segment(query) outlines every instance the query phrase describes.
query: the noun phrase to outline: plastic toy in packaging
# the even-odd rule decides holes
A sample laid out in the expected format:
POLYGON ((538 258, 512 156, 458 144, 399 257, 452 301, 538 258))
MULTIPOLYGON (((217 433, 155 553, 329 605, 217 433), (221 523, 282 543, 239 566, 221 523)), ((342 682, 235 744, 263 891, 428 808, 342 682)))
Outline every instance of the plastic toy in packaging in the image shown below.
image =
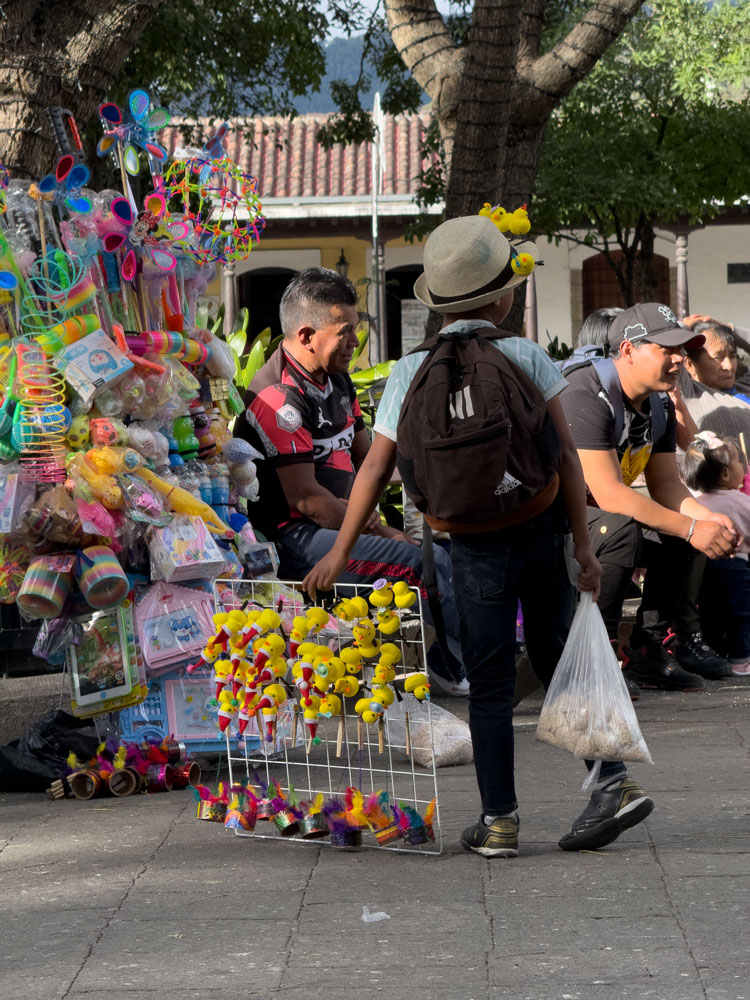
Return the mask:
POLYGON ((167 526, 152 529, 148 543, 152 566, 152 579, 173 582, 184 580, 213 579, 224 566, 224 556, 200 518, 187 515, 176 515, 167 526))

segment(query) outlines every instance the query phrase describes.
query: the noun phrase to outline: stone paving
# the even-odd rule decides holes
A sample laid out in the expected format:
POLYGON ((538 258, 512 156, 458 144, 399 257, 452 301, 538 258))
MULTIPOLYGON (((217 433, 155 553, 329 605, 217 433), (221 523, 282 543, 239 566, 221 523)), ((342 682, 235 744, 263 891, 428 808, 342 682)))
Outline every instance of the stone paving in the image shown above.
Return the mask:
POLYGON ((198 822, 189 791, 119 800, 47 801, 42 795, 0 795, 0 999, 5 1000, 240 1000, 251 997, 291 1000, 369 1000, 386 995, 401 1000, 651 1000, 750 1000, 750 685, 732 681, 710 683, 702 694, 645 693, 636 707, 656 765, 632 768, 657 802, 650 818, 601 852, 568 854, 555 845, 584 804, 582 764, 533 738, 540 698, 526 700, 517 711, 517 767, 521 817, 521 855, 516 861, 488 861, 460 850, 459 833, 478 813, 471 766, 438 772, 445 853, 437 858, 368 851, 344 855, 314 844, 239 839, 214 824, 198 822), (390 920, 362 922, 363 907, 389 914, 390 920))

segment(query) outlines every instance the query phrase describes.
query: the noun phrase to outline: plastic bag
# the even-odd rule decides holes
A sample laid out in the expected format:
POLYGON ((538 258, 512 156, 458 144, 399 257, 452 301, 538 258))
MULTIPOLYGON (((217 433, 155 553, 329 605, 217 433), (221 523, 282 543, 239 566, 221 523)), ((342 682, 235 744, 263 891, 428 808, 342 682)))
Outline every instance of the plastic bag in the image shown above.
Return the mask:
POLYGON ((406 742, 406 731, 405 714, 408 709, 411 749, 414 761, 422 767, 431 768, 433 753, 430 747, 430 716, 432 720, 432 746, 434 750, 435 767, 468 764, 474 759, 470 731, 468 725, 448 711, 433 703, 427 704, 409 697, 408 700, 396 700, 387 711, 387 735, 391 744, 403 747, 406 742))
POLYGON ((100 739, 88 722, 83 722, 61 710, 52 710, 36 721, 21 738, 0 748, 0 792, 43 792, 54 780, 68 773, 67 757, 72 750, 80 759, 86 760, 95 755, 100 739))
POLYGON ((619 665, 612 649, 601 614, 590 592, 583 592, 564 649, 548 690, 541 712, 536 734, 537 739, 568 750, 578 758, 605 761, 621 761, 653 762, 644 739, 619 665))

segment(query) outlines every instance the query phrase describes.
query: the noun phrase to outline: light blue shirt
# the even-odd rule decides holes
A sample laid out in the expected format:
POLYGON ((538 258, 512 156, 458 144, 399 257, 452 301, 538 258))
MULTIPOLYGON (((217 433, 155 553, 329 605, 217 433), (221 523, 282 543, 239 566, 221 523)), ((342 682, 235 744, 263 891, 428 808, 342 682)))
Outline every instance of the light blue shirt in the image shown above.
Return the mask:
MULTIPOLYGON (((518 337, 507 337, 489 341, 533 380, 547 402, 567 387, 567 381, 540 346, 532 341, 518 337)), ((424 351, 408 355, 398 361, 388 379, 376 416, 374 431, 395 442, 397 425, 402 404, 411 382, 428 353, 424 351)), ((480 327, 493 327, 493 323, 483 320, 459 320, 442 329, 441 333, 461 333, 480 327)))

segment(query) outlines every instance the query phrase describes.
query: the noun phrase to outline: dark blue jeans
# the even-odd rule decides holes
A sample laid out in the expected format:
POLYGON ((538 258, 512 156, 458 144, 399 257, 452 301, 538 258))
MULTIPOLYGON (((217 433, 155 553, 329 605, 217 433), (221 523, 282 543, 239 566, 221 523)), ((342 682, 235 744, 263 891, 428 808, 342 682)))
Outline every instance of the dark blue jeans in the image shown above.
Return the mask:
POLYGON ((734 558, 707 562, 704 576, 700 602, 701 620, 704 636, 713 648, 725 655, 731 662, 742 663, 750 660, 750 566, 746 559, 734 558))
MULTIPOLYGON (((526 645, 533 669, 544 685, 548 687, 565 643, 575 607, 575 590, 569 581, 563 553, 568 526, 558 501, 546 511, 521 525, 490 533, 452 536, 451 552, 455 598, 459 613, 464 666, 470 684, 469 717, 476 772, 483 812, 494 815, 508 813, 518 808, 514 780, 514 743, 512 705, 515 682, 515 638, 517 606, 519 599, 523 610, 526 645)), ((601 778, 625 773, 625 766, 619 762, 603 762, 601 778)))
MULTIPOLYGON (((422 548, 406 542, 363 534, 355 544, 347 567, 338 579, 339 583, 369 584, 380 578, 394 581, 403 580, 411 586, 422 588, 422 548)), ((308 521, 304 521, 286 532, 277 543, 280 560, 279 574, 282 579, 300 580, 332 547, 338 535, 337 531, 320 527, 308 521)), ((434 554, 437 583, 449 652, 455 659, 450 663, 434 650, 442 671, 455 676, 461 673, 461 645, 457 610, 453 597, 450 556, 442 547, 436 545, 434 554)), ((423 596, 423 609, 426 620, 432 623, 425 593, 423 596)))

